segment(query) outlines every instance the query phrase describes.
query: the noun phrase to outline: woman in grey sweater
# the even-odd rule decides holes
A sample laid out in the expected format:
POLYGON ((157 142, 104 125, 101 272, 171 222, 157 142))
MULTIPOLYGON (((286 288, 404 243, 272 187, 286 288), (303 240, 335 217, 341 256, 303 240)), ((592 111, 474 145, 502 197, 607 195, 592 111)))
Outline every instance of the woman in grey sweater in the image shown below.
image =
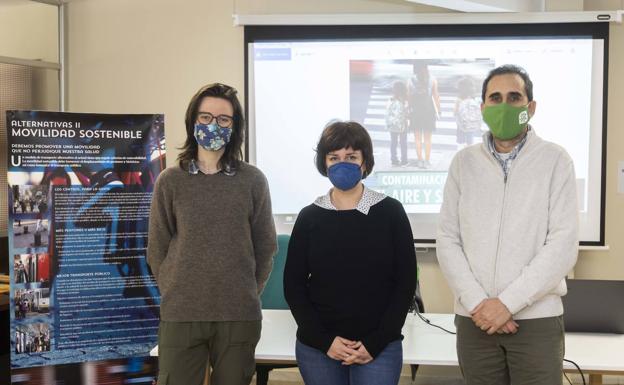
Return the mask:
POLYGON ((202 88, 191 99, 185 118, 187 138, 178 159, 178 166, 167 169, 160 174, 154 189, 149 225, 148 262, 157 281, 161 294, 161 318, 159 334, 159 384, 203 384, 208 358, 212 369, 211 384, 249 384, 255 369, 254 351, 260 336, 261 312, 259 297, 271 270, 273 256, 276 250, 276 239, 267 180, 260 170, 242 161, 242 147, 244 128, 242 108, 233 88, 217 83, 202 88))

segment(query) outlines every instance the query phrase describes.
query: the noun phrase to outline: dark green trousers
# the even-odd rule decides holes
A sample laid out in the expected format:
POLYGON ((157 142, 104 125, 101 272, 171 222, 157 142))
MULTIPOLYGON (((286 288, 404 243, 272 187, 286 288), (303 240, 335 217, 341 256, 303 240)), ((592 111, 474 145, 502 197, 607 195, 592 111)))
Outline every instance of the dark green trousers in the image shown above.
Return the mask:
POLYGON ((564 353, 564 330, 563 316, 516 321, 520 326, 516 334, 499 334, 489 335, 476 326, 470 318, 457 315, 455 319, 455 323, 457 330, 457 352, 461 370, 467 385, 561 385, 564 353))
POLYGON ((159 368, 158 385, 202 385, 204 381, 208 360, 212 369, 210 380, 210 385, 249 385, 255 370, 255 361, 254 357, 255 349, 260 337, 261 321, 194 322, 171 322, 161 321, 159 331, 159 368))

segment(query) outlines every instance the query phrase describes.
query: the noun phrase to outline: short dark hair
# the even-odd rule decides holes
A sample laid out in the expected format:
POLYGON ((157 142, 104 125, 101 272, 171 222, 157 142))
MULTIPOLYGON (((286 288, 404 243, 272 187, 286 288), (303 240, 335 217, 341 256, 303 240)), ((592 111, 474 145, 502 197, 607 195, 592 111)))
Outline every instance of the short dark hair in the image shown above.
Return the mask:
POLYGON ((212 83, 201 88, 191 99, 187 108, 185 118, 185 124, 187 137, 184 145, 180 148, 182 151, 178 157, 180 168, 187 169, 191 160, 196 160, 198 155, 198 145, 194 135, 195 125, 197 118, 199 106, 205 97, 214 97, 223 99, 229 101, 233 108, 233 117, 232 130, 230 141, 226 144, 224 153, 219 161, 219 168, 223 169, 230 168, 236 168, 243 158, 242 151, 242 144, 244 140, 244 130, 245 124, 242 106, 237 97, 237 92, 234 88, 224 84, 218 83, 212 83))
POLYGON ((458 93, 458 97, 461 99, 473 98, 475 91, 475 85, 472 78, 468 76, 465 76, 460 79, 457 86, 458 93))
POLYGON ((407 96, 407 87, 404 81, 396 81, 393 83, 392 90, 392 97, 397 98, 401 97, 401 98, 405 99, 407 96))
POLYGON ((490 71, 487 76, 483 83, 482 90, 482 99, 485 103, 486 92, 487 86, 490 80, 495 76, 509 74, 515 74, 519 76, 523 79, 525 87, 525 92, 529 101, 533 101, 533 85, 531 80, 526 70, 519 66, 511 64, 507 64, 498 67, 490 71))
POLYGON ((372 172, 374 165, 374 160, 372 144, 370 136, 364 127, 357 122, 349 121, 334 121, 327 125, 322 133, 316 148, 315 163, 320 175, 327 176, 327 169, 325 160, 327 153, 345 148, 350 148, 361 151, 365 168, 363 175, 363 179, 367 177, 372 172))

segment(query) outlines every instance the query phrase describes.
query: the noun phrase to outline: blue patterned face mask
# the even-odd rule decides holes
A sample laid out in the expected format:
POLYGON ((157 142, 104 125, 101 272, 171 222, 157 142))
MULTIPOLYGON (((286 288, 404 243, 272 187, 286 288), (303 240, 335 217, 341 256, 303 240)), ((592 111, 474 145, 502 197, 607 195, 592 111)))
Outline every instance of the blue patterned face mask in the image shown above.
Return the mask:
POLYGON ((230 140, 232 132, 232 128, 221 127, 215 122, 209 125, 198 123, 195 124, 194 136, 198 144, 208 151, 217 151, 224 147, 230 140))
POLYGON ((328 176, 332 184, 337 188, 343 191, 347 191, 355 187, 362 178, 362 171, 360 165, 348 162, 339 162, 329 167, 327 171, 328 176))

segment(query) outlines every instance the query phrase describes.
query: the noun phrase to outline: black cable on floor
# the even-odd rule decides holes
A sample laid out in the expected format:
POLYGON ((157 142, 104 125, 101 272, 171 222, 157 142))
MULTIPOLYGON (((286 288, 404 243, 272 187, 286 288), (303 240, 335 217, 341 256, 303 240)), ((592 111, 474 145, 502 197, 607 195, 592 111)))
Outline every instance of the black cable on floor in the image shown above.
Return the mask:
POLYGON ((586 385, 586 383, 584 375, 580 367, 574 362, 570 360, 568 360, 564 358, 563 361, 573 364, 576 368, 581 376, 582 377, 583 385, 586 385))
POLYGON ((415 314, 416 314, 426 323, 431 326, 435 327, 444 331, 450 334, 455 335, 456 335, 456 333, 448 330, 438 325, 431 323, 431 321, 426 318, 423 316, 422 316, 420 312, 416 311, 415 314))

